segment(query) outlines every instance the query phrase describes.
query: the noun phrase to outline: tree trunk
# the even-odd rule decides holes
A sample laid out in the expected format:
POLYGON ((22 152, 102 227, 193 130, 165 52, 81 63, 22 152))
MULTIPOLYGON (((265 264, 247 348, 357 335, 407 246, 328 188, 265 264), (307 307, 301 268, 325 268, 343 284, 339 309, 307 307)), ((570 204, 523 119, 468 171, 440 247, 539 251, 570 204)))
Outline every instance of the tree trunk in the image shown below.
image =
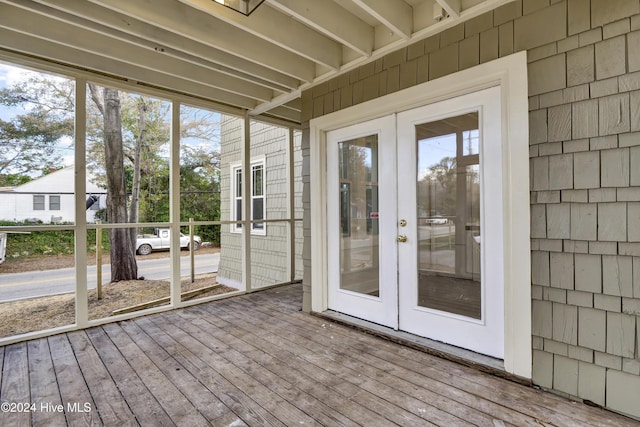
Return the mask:
MULTIPOLYGON (((139 134, 136 142, 134 156, 133 181, 132 186, 132 194, 129 212, 129 223, 137 223, 139 220, 139 204, 140 192, 141 170, 141 152, 144 144, 146 133, 146 107, 144 99, 139 99, 138 104, 139 134)), ((130 237, 133 251, 135 251, 135 244, 138 232, 137 228, 130 228, 130 237)))
MULTIPOLYGON (((104 88, 104 130, 105 164, 107 175, 107 215, 110 223, 127 223, 127 198, 124 168, 124 162, 119 93, 116 89, 104 88)), ((111 281, 133 280, 137 279, 137 265, 133 248, 134 242, 131 241, 131 234, 127 228, 120 229, 110 229, 111 281)))

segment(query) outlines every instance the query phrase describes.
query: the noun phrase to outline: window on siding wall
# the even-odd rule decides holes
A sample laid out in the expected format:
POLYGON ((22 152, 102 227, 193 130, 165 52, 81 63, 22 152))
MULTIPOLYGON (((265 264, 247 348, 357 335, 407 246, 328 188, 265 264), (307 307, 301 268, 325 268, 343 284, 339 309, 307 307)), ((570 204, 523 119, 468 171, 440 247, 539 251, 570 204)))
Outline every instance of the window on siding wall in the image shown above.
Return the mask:
MULTIPOLYGON (((234 196, 233 208, 234 212, 233 218, 237 221, 242 221, 242 171, 240 167, 236 167, 233 171, 234 183, 234 188, 233 192, 234 196)), ((242 229, 242 224, 234 224, 235 229, 238 230, 242 229)))
MULTIPOLYGON (((252 196, 251 205, 252 219, 255 220, 264 219, 264 162, 252 165, 252 196)), ((264 230, 264 223, 252 223, 253 230, 264 230)))
MULTIPOLYGON (((250 201, 251 205, 251 220, 256 220, 265 219, 265 163, 264 159, 251 161, 250 193, 251 197, 250 201)), ((238 221, 242 221, 242 169, 240 165, 234 165, 232 168, 232 185, 231 194, 233 195, 232 202, 232 219, 238 221)), ((265 223, 253 223, 251 229, 253 234, 266 234, 265 223)), ((232 224, 232 232, 240 232, 242 229, 242 224, 232 224)))
POLYGON ((45 196, 43 195, 34 195, 33 198, 33 210, 45 210, 45 196))
POLYGON ((52 210, 60 210, 61 206, 60 205, 60 196, 55 196, 51 195, 53 196, 49 196, 49 209, 52 210))

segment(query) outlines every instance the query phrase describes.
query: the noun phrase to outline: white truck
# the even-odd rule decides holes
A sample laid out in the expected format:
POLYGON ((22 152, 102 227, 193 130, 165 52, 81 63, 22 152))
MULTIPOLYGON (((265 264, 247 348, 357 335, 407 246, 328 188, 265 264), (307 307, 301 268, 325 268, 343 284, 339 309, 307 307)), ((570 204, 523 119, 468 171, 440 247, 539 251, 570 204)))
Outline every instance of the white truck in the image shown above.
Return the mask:
MULTIPOLYGON (((147 255, 154 251, 168 249, 170 248, 170 230, 165 228, 154 228, 154 234, 141 234, 137 236, 136 243, 136 252, 140 255, 147 255)), ((189 243, 190 241, 189 236, 180 233, 180 247, 184 249, 189 248, 189 243)), ((202 241, 200 236, 194 235, 193 238, 193 251, 197 250, 201 246, 202 241)))

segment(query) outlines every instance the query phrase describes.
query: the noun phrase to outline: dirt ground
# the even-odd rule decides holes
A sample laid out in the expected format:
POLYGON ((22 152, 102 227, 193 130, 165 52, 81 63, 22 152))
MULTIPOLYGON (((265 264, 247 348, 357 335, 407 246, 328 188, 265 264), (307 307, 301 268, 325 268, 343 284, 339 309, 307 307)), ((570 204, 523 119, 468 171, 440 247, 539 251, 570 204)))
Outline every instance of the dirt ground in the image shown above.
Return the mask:
MULTIPOLYGON (((8 336, 73 324, 75 320, 75 295, 65 294, 4 303, 0 303, 0 337, 8 336)), ((96 289, 88 291, 89 319, 99 319, 113 315, 114 311, 150 302, 152 307, 170 304, 160 299, 169 297, 169 281, 159 280, 133 280, 110 283, 103 286, 103 298, 98 301, 96 289)), ((56 256, 54 257, 41 257, 9 262, 0 266, 0 273, 9 273, 70 267, 74 265, 73 257, 56 256)), ((196 277, 192 284, 189 279, 182 281, 183 300, 205 297, 235 291, 236 289, 216 284, 216 274, 209 274, 196 277), (206 288, 206 292, 200 292, 190 297, 184 296, 184 292, 206 288)), ((168 257, 169 252, 157 252, 143 257, 138 256, 137 260, 168 257)), ((213 253, 218 252, 219 248, 203 248, 195 254, 213 253)), ((102 261, 107 264, 110 257, 106 256, 102 261)), ((183 256, 188 256, 188 252, 184 251, 183 256)))

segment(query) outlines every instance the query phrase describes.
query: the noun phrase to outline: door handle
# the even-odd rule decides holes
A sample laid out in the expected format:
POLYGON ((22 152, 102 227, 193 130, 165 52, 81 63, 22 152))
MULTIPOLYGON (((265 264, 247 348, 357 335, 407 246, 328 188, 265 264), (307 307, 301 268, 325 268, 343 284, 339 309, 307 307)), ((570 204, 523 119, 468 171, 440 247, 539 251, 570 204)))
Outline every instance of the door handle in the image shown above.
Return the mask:
POLYGON ((397 242, 403 243, 408 241, 406 240, 408 240, 406 235, 399 235, 397 238, 397 242))

